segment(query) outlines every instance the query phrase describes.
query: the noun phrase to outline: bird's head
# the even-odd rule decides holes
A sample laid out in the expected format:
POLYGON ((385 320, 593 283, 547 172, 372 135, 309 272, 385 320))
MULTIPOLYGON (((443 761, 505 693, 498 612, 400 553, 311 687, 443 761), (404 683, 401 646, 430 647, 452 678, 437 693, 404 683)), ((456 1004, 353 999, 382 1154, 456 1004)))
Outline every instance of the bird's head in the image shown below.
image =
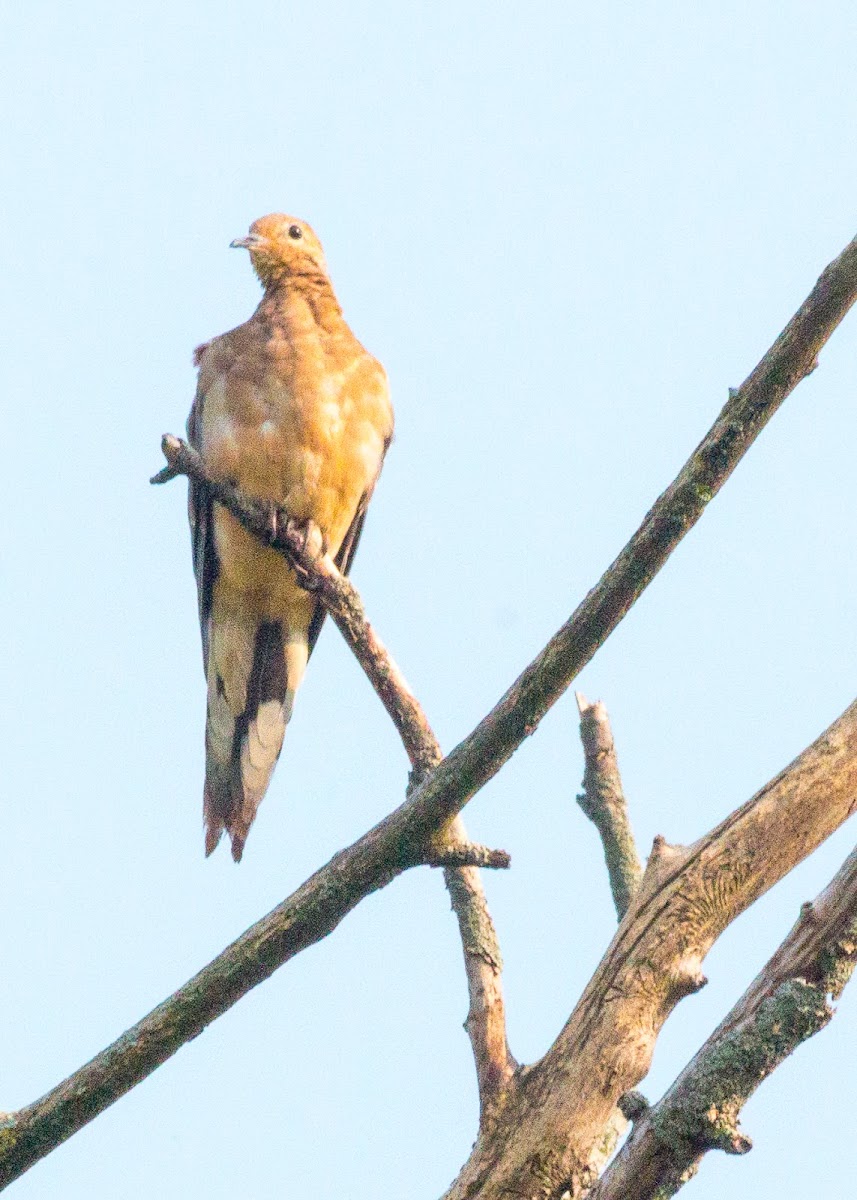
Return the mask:
POLYGON ((298 276, 327 277, 327 268, 321 244, 313 230, 306 222, 285 214, 271 214, 254 221, 245 237, 237 238, 231 242, 231 247, 248 249, 256 273, 265 288, 279 281, 298 276))

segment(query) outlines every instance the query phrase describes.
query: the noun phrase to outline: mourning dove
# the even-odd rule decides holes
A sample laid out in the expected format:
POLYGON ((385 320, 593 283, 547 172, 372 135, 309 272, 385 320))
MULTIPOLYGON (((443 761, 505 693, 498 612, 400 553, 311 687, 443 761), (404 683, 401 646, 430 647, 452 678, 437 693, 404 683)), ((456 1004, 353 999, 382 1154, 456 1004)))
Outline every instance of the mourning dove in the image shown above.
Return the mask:
MULTIPOLYGON (((295 521, 321 533, 322 542, 344 574, 350 569, 370 500, 394 427, 384 367, 360 345, 345 321, 331 286, 320 242, 308 223, 280 213, 261 218, 230 245, 247 249, 265 294, 249 321, 199 347, 193 356, 200 375, 188 423, 189 438, 214 476, 235 483, 246 495, 284 507, 295 521)), ((280 753, 295 695, 325 615, 279 554, 256 540, 197 485, 190 483, 189 510, 207 686, 206 765, 204 792, 205 851, 210 855, 225 828, 230 837, 233 857, 237 862, 280 753)))

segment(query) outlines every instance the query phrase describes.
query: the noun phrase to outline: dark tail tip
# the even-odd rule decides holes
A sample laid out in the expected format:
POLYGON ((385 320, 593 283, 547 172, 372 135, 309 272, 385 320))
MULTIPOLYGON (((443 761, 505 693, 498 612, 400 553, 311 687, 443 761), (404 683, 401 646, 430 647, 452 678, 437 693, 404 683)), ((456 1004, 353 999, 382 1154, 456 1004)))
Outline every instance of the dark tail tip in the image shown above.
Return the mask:
POLYGON ((206 824, 205 835, 205 857, 208 858, 216 848, 220 840, 223 829, 222 823, 215 821, 206 824))
POLYGON ((233 860, 237 863, 241 861, 244 849, 245 839, 238 835, 233 834, 231 841, 231 851, 233 860))

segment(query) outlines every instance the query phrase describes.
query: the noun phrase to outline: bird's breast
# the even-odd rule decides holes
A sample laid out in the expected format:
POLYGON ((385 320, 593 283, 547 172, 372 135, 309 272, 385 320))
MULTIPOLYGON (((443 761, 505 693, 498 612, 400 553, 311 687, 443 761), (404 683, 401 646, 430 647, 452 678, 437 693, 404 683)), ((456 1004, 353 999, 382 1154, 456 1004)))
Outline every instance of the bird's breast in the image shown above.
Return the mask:
MULTIPOLYGON (((209 468, 218 476, 234 481, 247 495, 281 505, 297 520, 313 520, 321 529, 334 555, 345 537, 363 493, 374 483, 382 460, 389 421, 387 401, 364 388, 362 396, 358 371, 341 372, 317 363, 318 369, 293 372, 290 378, 270 377, 250 379, 225 375, 214 381, 206 394, 202 422, 202 452, 209 468)), ((259 544, 220 509, 216 521, 217 548, 222 570, 243 591, 250 590, 292 596, 296 585, 281 558, 259 544)))

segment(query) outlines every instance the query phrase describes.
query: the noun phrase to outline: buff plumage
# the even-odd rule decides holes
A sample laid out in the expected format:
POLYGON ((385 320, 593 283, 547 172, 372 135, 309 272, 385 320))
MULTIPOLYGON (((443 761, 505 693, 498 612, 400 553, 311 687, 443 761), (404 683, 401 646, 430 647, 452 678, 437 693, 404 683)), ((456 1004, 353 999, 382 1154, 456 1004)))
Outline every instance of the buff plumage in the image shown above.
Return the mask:
MULTIPOLYGON (((344 572, 350 568, 365 515, 394 427, 384 368, 361 346, 344 320, 329 279, 321 244, 307 223, 279 213, 259 219, 234 245, 247 248, 265 293, 251 320, 198 348, 199 383, 188 423, 189 437, 214 475, 235 482, 247 495, 284 506, 294 519, 317 526, 330 553, 344 572)), ((226 829, 237 862, 278 758, 295 696, 324 616, 309 593, 301 589, 284 559, 249 535, 230 515, 191 484, 189 506, 206 676, 208 685, 204 810, 206 854, 211 852, 226 829)))

